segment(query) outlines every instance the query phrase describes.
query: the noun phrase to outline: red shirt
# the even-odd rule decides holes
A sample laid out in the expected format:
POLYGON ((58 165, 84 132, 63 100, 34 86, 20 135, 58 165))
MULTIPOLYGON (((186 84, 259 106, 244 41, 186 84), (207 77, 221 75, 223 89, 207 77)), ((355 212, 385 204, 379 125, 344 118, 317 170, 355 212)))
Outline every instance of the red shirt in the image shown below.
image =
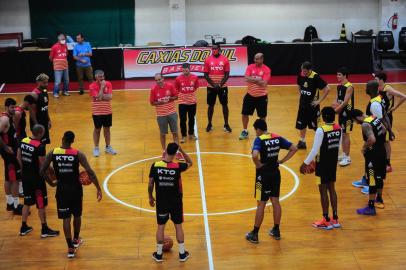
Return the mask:
MULTIPOLYGON (((100 89, 100 85, 99 83, 95 81, 89 85, 89 93, 92 98, 92 114, 95 115, 107 115, 112 114, 112 111, 111 100, 95 100, 98 95, 100 89)), ((105 81, 106 84, 104 90, 103 94, 112 94, 112 85, 109 81, 105 81)))
POLYGON ((172 84, 168 83, 164 83, 163 87, 160 87, 160 86, 156 84, 151 88, 150 95, 150 103, 159 101, 161 102, 165 102, 164 104, 160 105, 156 105, 156 110, 157 116, 166 116, 175 113, 175 104, 173 100, 171 102, 169 99, 170 97, 174 97, 178 95, 178 94, 175 88, 172 84))
MULTIPOLYGON (((228 59, 224 55, 220 55, 216 57, 212 55, 207 58, 206 59, 204 65, 204 72, 208 74, 211 79, 215 84, 219 84, 222 80, 224 78, 225 72, 229 72, 230 70, 230 64, 228 59)), ((223 85, 226 86, 226 83, 223 85)))
POLYGON ((176 78, 175 83, 175 87, 179 95, 179 104, 188 104, 186 105, 196 104, 197 100, 196 99, 196 91, 199 87, 199 83, 198 78, 196 75, 190 74, 189 76, 185 76, 182 74, 176 78))
MULTIPOLYGON (((258 67, 256 64, 250 64, 247 68, 245 74, 245 76, 260 78, 265 81, 268 82, 271 76, 271 69, 264 64, 258 67)), ((248 94, 249 94, 254 97, 258 97, 267 95, 267 86, 263 87, 251 82, 247 82, 248 88, 248 94)))
POLYGON ((63 45, 58 42, 51 47, 50 56, 52 58, 53 64, 53 69, 56 70, 64 70, 68 68, 68 60, 67 62, 68 49, 66 44, 63 45))

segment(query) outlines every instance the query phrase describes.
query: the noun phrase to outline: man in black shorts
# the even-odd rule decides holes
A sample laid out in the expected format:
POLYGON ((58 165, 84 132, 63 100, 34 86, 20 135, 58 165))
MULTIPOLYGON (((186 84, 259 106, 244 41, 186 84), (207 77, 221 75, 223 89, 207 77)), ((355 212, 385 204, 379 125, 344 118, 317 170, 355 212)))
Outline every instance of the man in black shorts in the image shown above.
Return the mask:
POLYGON ((300 139, 297 145, 298 149, 306 149, 305 137, 306 133, 306 128, 309 128, 315 130, 317 129, 320 116, 320 104, 327 96, 329 92, 329 88, 326 82, 317 73, 312 70, 312 64, 309 62, 304 62, 301 67, 301 74, 298 75, 297 81, 300 98, 296 124, 296 129, 300 130, 300 139), (323 94, 321 99, 319 95, 319 90, 323 90, 323 94))
POLYGON ((254 124, 257 137, 254 142, 252 153, 252 157, 256 170, 255 193, 255 197, 257 201, 257 207, 254 227, 252 231, 246 234, 246 239, 252 243, 258 244, 258 233, 264 217, 264 212, 267 201, 270 199, 272 203, 273 210, 274 226, 269 233, 274 239, 278 240, 281 238, 280 233, 281 207, 279 202, 281 178, 279 168, 279 164, 282 164, 287 161, 296 153, 297 149, 293 144, 284 138, 274 133, 268 133, 266 121, 262 119, 257 119, 254 124), (290 150, 283 159, 279 160, 278 157, 280 149, 290 150))
POLYGON ((41 141, 46 129, 41 125, 35 124, 32 129, 32 137, 26 137, 21 142, 18 151, 18 158, 22 171, 22 178, 24 194, 24 205, 22 213, 22 224, 20 230, 20 236, 24 236, 31 232, 33 228, 27 225, 27 221, 31 206, 35 204, 38 210, 38 215, 42 224, 41 235, 42 238, 58 236, 60 231, 54 231, 47 226, 46 217, 46 208, 48 204, 47 190, 45 180, 40 174, 40 168, 45 158, 46 151, 45 150, 45 145, 41 141))
POLYGON ((83 189, 79 177, 79 164, 83 167, 96 187, 97 191, 97 199, 99 202, 102 198, 102 193, 96 176, 89 164, 85 155, 81 152, 71 147, 72 143, 74 142, 75 136, 72 131, 66 131, 62 139, 62 146, 54 149, 46 155, 45 160, 41 169, 41 173, 52 186, 57 186, 55 198, 56 196, 58 218, 63 220, 63 227, 66 240, 68 247, 67 258, 74 258, 77 249, 83 241, 79 236, 81 227, 82 206, 83 196, 83 189), (52 161, 57 181, 53 183, 46 173, 52 161), (74 237, 72 241, 71 226, 71 216, 73 215, 74 237))
POLYGON ((338 220, 337 207, 337 196, 335 188, 337 164, 342 132, 340 125, 334 122, 335 120, 335 110, 331 107, 324 107, 322 110, 322 117, 325 124, 317 129, 315 135, 313 146, 311 151, 301 166, 299 171, 304 175, 306 172, 306 168, 316 157, 316 175, 318 177, 318 184, 323 214, 323 218, 319 221, 313 222, 312 227, 328 230, 341 227, 341 226, 338 220), (329 196, 334 218, 330 219, 329 213, 329 196))
POLYGON ((169 143, 166 149, 165 157, 161 160, 153 163, 150 170, 148 191, 149 195, 149 203, 152 208, 156 205, 156 215, 158 227, 156 235, 157 245, 157 251, 153 253, 152 258, 158 262, 163 262, 162 252, 163 246, 165 225, 170 217, 175 226, 177 240, 179 247, 179 261, 183 262, 187 260, 189 255, 184 246, 184 232, 182 227, 183 219, 183 204, 182 199, 183 195, 181 173, 185 171, 192 166, 192 159, 175 143, 169 143), (186 163, 173 162, 178 149, 185 159, 186 163), (154 185, 155 186, 156 200, 153 196, 154 185))

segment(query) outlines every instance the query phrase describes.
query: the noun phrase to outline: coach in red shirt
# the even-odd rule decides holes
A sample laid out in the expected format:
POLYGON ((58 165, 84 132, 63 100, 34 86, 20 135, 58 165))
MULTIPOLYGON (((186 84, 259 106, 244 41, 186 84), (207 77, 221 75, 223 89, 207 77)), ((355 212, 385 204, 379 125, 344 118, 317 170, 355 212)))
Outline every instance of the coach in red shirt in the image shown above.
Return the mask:
POLYGON ((218 97, 223 109, 224 125, 224 129, 227 133, 232 131, 229 125, 228 120, 229 113, 228 104, 228 89, 226 83, 229 77, 230 69, 230 65, 228 60, 226 56, 221 55, 220 45, 215 43, 212 47, 212 55, 208 57, 205 61, 204 66, 204 76, 208 83, 207 92, 208 116, 208 124, 205 131, 209 132, 213 129, 212 125, 212 121, 217 95, 218 97))
POLYGON ((69 96, 68 90, 69 80, 68 63, 67 59, 68 53, 68 49, 66 43, 66 35, 62 33, 58 35, 58 42, 53 45, 50 52, 49 58, 53 65, 54 74, 55 80, 53 94, 54 97, 57 98, 59 97, 59 90, 60 84, 63 77, 63 95, 69 96))
POLYGON ((240 135, 239 139, 243 140, 248 138, 248 131, 247 129, 250 115, 253 115, 254 111, 256 110, 258 117, 265 120, 267 113, 268 96, 267 87, 271 74, 270 68, 263 64, 264 59, 264 55, 261 53, 257 53, 254 57, 254 64, 250 64, 247 68, 245 73, 245 77, 247 84, 247 93, 243 99, 242 114, 242 118, 243 130, 240 135))

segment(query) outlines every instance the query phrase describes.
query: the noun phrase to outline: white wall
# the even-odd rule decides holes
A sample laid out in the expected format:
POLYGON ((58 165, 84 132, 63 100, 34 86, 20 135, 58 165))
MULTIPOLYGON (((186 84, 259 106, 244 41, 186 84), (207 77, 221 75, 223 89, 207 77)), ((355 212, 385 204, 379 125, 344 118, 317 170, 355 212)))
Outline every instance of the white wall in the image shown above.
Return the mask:
POLYGON ((31 37, 30 16, 29 11, 29 7, 28 0, 0 0, 0 33, 6 33, 23 32, 24 39, 32 38, 31 37))

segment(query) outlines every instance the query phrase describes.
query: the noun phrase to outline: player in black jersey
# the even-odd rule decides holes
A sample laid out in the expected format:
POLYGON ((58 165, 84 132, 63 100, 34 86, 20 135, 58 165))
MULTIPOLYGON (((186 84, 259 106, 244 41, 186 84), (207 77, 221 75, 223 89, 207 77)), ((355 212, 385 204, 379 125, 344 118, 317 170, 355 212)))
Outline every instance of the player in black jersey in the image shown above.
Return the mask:
POLYGON ((189 255, 184 246, 184 233, 182 225, 183 221, 183 203, 182 199, 183 195, 181 173, 185 171, 192 166, 192 159, 175 143, 169 143, 167 146, 164 158, 160 161, 154 162, 151 167, 149 177, 149 183, 148 187, 149 201, 150 206, 153 207, 156 205, 156 215, 158 227, 156 235, 157 247, 157 251, 153 253, 152 258, 158 262, 163 262, 162 253, 164 234, 165 225, 170 217, 175 226, 177 240, 179 247, 179 259, 182 263, 187 260, 189 255), (185 159, 186 163, 173 162, 178 149, 185 159), (154 186, 156 198, 153 197, 154 186))
POLYGON ((381 202, 383 205, 382 194, 383 185, 386 175, 386 153, 384 145, 386 130, 380 119, 373 115, 371 116, 364 115, 362 111, 358 110, 352 110, 351 116, 357 124, 362 125, 362 132, 364 143, 362 150, 365 160, 365 173, 368 185, 369 185, 369 199, 367 207, 359 209, 357 209, 357 213, 361 215, 376 215, 375 205, 375 201, 381 202))
POLYGON ((63 227, 68 249, 67 258, 74 258, 77 249, 83 241, 79 236, 80 232, 81 224, 83 193, 83 189, 79 179, 79 164, 85 169, 97 190, 97 199, 99 202, 102 198, 102 193, 96 175, 90 166, 85 155, 81 152, 71 147, 75 137, 74 132, 66 131, 62 139, 62 146, 54 149, 47 154, 43 165, 41 169, 41 174, 46 178, 47 182, 57 187, 56 191, 56 195, 58 218, 63 220, 63 227), (55 184, 47 175, 46 172, 52 162, 57 180, 55 184), (73 215, 74 237, 72 241, 71 226, 71 216, 73 215))
POLYGON ((329 88, 326 82, 317 73, 312 70, 312 64, 309 62, 304 62, 301 67, 301 74, 298 75, 297 81, 300 98, 296 124, 296 129, 300 130, 300 139, 297 145, 298 149, 306 149, 305 137, 306 133, 306 128, 316 130, 317 128, 320 116, 320 104, 327 96, 329 92, 329 88), (322 95, 320 98, 319 91, 324 90, 322 95))
POLYGON ((328 230, 341 227, 340 223, 338 222, 337 207, 337 196, 335 188, 337 164, 342 131, 339 125, 335 123, 335 110, 331 107, 324 107, 322 110, 322 117, 325 124, 317 129, 312 149, 300 168, 300 172, 304 174, 306 166, 307 166, 316 158, 316 169, 315 173, 318 178, 318 183, 322 208, 323 214, 322 220, 313 222, 313 227, 328 230), (329 196, 333 214, 332 220, 329 216, 329 196))
POLYGON ((277 240, 281 238, 280 233, 281 207, 279 201, 281 177, 279 169, 279 164, 282 164, 287 161, 296 153, 297 149, 293 144, 284 138, 274 133, 269 133, 267 130, 267 125, 265 120, 261 119, 257 119, 254 124, 257 137, 254 142, 252 150, 252 159, 256 168, 255 193, 255 197, 257 201, 257 207, 254 227, 252 231, 246 234, 246 239, 251 242, 256 244, 259 243, 258 238, 258 233, 264 217, 264 212, 267 201, 271 200, 273 208, 274 227, 268 232, 272 237, 277 240), (283 159, 279 159, 279 153, 281 149, 290 150, 283 159))
POLYGON ((60 231, 54 231, 47 226, 46 217, 46 208, 48 204, 47 191, 45 180, 40 174, 40 168, 44 160, 46 152, 45 151, 45 145, 41 143, 42 136, 44 135, 45 130, 42 125, 35 125, 32 129, 32 137, 27 137, 22 140, 19 147, 17 156, 22 170, 22 178, 24 194, 24 205, 22 215, 22 225, 20 229, 20 236, 24 236, 31 232, 33 228, 27 225, 27 221, 31 206, 35 204, 38 210, 38 215, 42 224, 41 235, 42 238, 58 236, 60 231))

